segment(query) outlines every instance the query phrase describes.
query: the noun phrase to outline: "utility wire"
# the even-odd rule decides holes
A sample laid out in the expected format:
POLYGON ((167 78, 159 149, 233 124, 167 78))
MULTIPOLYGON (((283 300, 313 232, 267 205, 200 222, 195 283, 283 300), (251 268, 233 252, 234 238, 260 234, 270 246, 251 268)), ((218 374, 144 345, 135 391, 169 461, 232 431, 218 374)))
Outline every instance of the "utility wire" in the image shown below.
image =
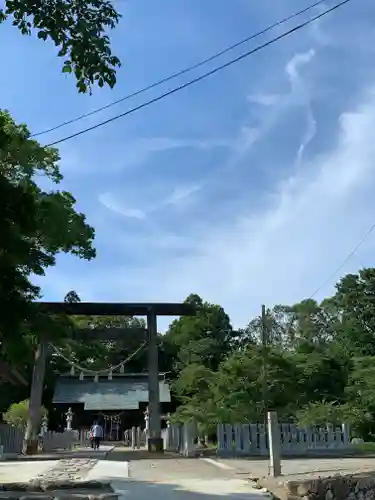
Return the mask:
POLYGON ((324 3, 327 0, 319 0, 311 5, 289 16, 284 18, 262 30, 232 45, 197 63, 149 85, 123 97, 108 104, 92 111, 78 116, 53 127, 31 135, 31 137, 39 136, 56 130, 107 109, 115 105, 125 101, 143 93, 171 80, 194 70, 214 60, 240 46, 293 19, 305 13, 319 5, 324 3))
POLYGON ((46 145, 45 147, 48 147, 56 145, 91 131, 137 111, 157 102, 163 99, 208 77, 228 67, 271 45, 323 17, 329 13, 350 2, 352 0, 344 0, 329 9, 328 9, 316 16, 304 22, 274 38, 235 58, 226 63, 219 66, 210 71, 203 74, 202 75, 168 91, 125 112, 87 128, 46 145))
POLYGON ((311 300, 315 295, 319 293, 321 289, 325 287, 346 264, 354 255, 359 248, 363 245, 375 228, 375 222, 365 234, 358 244, 357 244, 347 256, 343 262, 340 265, 314 292, 310 297, 311 300))

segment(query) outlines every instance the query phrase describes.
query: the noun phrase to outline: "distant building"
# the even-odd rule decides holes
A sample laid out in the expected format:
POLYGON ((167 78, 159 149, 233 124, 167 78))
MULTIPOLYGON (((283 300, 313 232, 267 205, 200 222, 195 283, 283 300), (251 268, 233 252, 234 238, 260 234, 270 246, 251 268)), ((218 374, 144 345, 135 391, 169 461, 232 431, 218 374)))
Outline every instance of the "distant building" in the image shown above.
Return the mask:
MULTIPOLYGON (((100 376, 98 382, 94 380, 93 376, 87 376, 81 381, 78 375, 60 375, 55 387, 53 402, 56 411, 61 414, 61 421, 64 422, 64 415, 70 406, 74 414, 73 428, 78 429, 89 428, 94 420, 99 421, 105 430, 105 440, 115 440, 122 439, 124 430, 136 426, 145 427, 145 414, 148 404, 148 374, 123 374, 113 373, 111 381, 107 376, 100 376)), ((171 397, 169 385, 164 379, 164 374, 159 374, 161 413, 167 414, 171 407, 171 397)))

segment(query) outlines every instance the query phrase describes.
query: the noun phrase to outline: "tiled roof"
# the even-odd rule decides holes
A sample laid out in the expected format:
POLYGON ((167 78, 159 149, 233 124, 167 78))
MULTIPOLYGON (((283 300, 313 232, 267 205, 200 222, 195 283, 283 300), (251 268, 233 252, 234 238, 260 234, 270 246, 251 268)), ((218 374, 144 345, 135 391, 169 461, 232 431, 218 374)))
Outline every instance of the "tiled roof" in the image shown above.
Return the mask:
MULTIPOLYGON (((57 381, 53 399, 53 403, 57 404, 61 403, 68 404, 83 403, 86 410, 114 410, 139 409, 139 402, 148 402, 148 381, 128 378, 119 378, 111 380, 105 379, 98 382, 91 380, 85 380, 81 381, 76 379, 62 378, 57 381)), ((166 382, 160 380, 159 384, 160 390, 160 402, 166 403, 171 401, 170 388, 166 382)))

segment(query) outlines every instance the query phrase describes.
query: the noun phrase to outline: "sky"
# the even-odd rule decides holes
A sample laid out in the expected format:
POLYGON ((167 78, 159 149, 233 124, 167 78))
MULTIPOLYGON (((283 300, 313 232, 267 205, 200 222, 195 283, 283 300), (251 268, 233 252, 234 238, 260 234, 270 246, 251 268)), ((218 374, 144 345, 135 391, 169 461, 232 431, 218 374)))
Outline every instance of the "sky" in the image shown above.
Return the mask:
MULTIPOLYGON (((370 0, 354 0, 313 24, 197 84, 126 117, 59 145, 64 189, 71 191, 77 199, 77 209, 85 213, 96 231, 97 258, 89 263, 67 255, 58 256, 57 265, 36 281, 42 288, 43 300, 62 300, 67 292, 75 289, 83 301, 183 301, 190 293, 198 293, 206 300, 224 307, 235 327, 244 326, 259 313, 262 305, 291 304, 307 298, 322 286, 315 298, 319 300, 333 293, 335 283, 344 275, 375 264, 375 231, 336 275, 331 276, 375 221, 375 4, 370 0)), ((9 110, 17 122, 26 123, 33 134, 105 105, 197 62, 311 4, 313 0, 162 0, 115 0, 116 9, 123 15, 119 25, 111 34, 113 52, 122 60, 115 89, 95 89, 91 96, 77 94, 74 78, 61 73, 62 62, 52 44, 21 35, 9 22, 1 26, 2 66, 0 79, 1 107, 9 110)), ((41 144, 47 144, 122 112, 254 47, 335 3, 328 0, 326 4, 191 73, 81 121, 39 137, 41 144)), ((166 329, 169 319, 161 319, 158 328, 166 329)))

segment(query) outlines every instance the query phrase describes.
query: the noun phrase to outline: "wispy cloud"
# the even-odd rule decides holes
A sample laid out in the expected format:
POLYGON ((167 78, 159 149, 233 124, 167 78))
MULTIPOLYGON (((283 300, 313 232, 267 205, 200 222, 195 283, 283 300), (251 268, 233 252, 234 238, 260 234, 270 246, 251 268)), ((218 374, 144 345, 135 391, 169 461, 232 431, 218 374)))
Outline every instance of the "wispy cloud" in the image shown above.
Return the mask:
POLYGON ((289 76, 291 85, 291 91, 297 103, 305 107, 306 111, 306 129, 297 152, 296 162, 297 166, 301 163, 305 149, 314 138, 317 131, 315 119, 313 113, 310 99, 309 90, 304 83, 299 71, 301 67, 311 62, 311 61, 315 55, 315 51, 312 49, 304 53, 296 54, 288 63, 286 67, 286 72, 289 76))
POLYGON ((113 194, 109 193, 104 193, 100 195, 98 199, 101 204, 109 210, 118 214, 124 217, 137 219, 142 220, 146 218, 147 213, 143 210, 135 208, 129 208, 123 205, 113 194))
POLYGON ((274 105, 279 103, 282 96, 278 94, 258 94, 256 95, 249 95, 247 98, 248 102, 260 105, 267 106, 274 106, 274 105))
POLYGON ((313 114, 310 102, 307 102, 306 105, 307 110, 306 117, 307 124, 305 133, 303 137, 300 145, 298 149, 297 154, 296 162, 297 166, 301 163, 305 149, 314 138, 317 132, 317 128, 316 121, 313 114))
POLYGON ((173 190, 172 194, 168 197, 166 199, 164 203, 166 204, 175 205, 179 205, 201 189, 201 186, 197 185, 190 185, 192 186, 187 186, 177 187, 173 190))
POLYGON ((375 100, 373 96, 359 107, 355 113, 343 113, 339 121, 340 133, 339 139, 330 153, 323 158, 317 158, 309 173, 294 175, 283 181, 276 190, 267 194, 265 208, 257 213, 245 212, 236 222, 221 228, 205 229, 205 234, 196 234, 194 256, 161 260, 150 268, 136 269, 127 278, 140 291, 145 285, 145 276, 154 283, 163 282, 162 290, 156 285, 151 297, 165 299, 182 298, 193 290, 226 306, 239 323, 246 321, 255 310, 251 311, 244 307, 244 302, 251 304, 265 302, 269 304, 285 301, 293 301, 312 293, 314 287, 320 285, 320 278, 327 275, 340 262, 369 224, 374 207, 369 210, 361 201, 363 191, 375 183, 375 169, 372 160, 375 154, 375 144, 371 136, 375 123, 375 100))
MULTIPOLYGON (((236 325, 244 325, 260 308, 260 304, 291 303, 307 296, 329 276, 373 222, 375 178, 373 162, 375 144, 371 136, 375 123, 375 96, 363 91, 374 85, 373 53, 375 4, 369 0, 351 3, 307 28, 216 76, 130 116, 70 142, 62 149, 67 188, 77 196, 80 208, 96 228, 98 259, 89 264, 63 257, 43 282, 47 299, 60 298, 63 291, 76 288, 85 300, 178 301, 193 291, 225 307, 236 325)), ((115 90, 100 90, 100 100, 111 101, 218 50, 218 44, 227 45, 249 32, 249 21, 255 30, 299 9, 299 0, 279 1, 276 14, 272 1, 223 3, 214 11, 204 2, 187 2, 183 12, 170 0, 161 6, 146 0, 148 16, 125 1, 125 28, 119 27, 114 42, 126 64, 119 74, 115 90), (199 26, 192 38, 190 28, 199 26)), ((11 87, 2 89, 3 106, 18 104, 17 115, 33 122, 40 108, 51 112, 43 118, 48 124, 96 107, 95 96, 82 100, 70 80, 65 87, 50 78, 50 60, 57 59, 51 51, 43 81, 28 68, 28 92, 24 90, 25 67, 15 61, 35 60, 29 41, 16 53, 4 55, 14 74, 11 87), (70 114, 65 103, 71 103, 70 114)), ((369 241, 341 273, 374 264, 375 244, 369 241)), ((10 37, 6 46, 14 46, 10 37)), ((330 293, 330 285, 321 294, 330 293)))
MULTIPOLYGON (((123 145, 127 153, 122 164, 121 162, 121 168, 132 168, 141 166, 154 155, 173 150, 182 149, 198 149, 205 150, 217 148, 225 148, 232 147, 232 141, 225 139, 185 139, 166 137, 150 137, 148 138, 138 138, 132 141, 129 141, 123 145)), ((118 165, 120 168, 120 163, 118 165)))
MULTIPOLYGON (((142 208, 136 207, 131 207, 122 203, 118 195, 108 192, 100 194, 98 198, 99 203, 107 209, 120 215, 127 218, 136 218, 134 219, 144 220, 152 214, 157 212, 168 206, 180 207, 185 206, 188 201, 191 200, 192 196, 200 190, 203 187, 199 185, 178 185, 172 189, 169 193, 158 198, 154 197, 151 201, 144 201, 142 208)), ((142 187, 140 187, 136 198, 147 200, 147 193, 142 191, 142 187)), ((123 198, 127 198, 128 193, 126 189, 123 189, 123 198)))
POLYGON ((315 55, 315 51, 311 49, 308 51, 296 54, 289 59, 285 65, 284 72, 288 79, 290 87, 289 93, 256 93, 247 95, 247 100, 250 106, 252 112, 254 105, 261 107, 260 119, 257 115, 257 126, 250 124, 241 127, 239 135, 235 141, 232 155, 221 170, 222 174, 232 171, 235 166, 241 164, 254 146, 260 141, 266 139, 269 134, 275 127, 279 125, 282 118, 292 108, 298 106, 306 110, 306 127, 297 150, 295 163, 300 165, 305 149, 315 136, 316 132, 316 122, 314 117, 310 100, 310 94, 309 90, 305 84, 302 74, 303 67, 309 64, 313 59, 315 55))

